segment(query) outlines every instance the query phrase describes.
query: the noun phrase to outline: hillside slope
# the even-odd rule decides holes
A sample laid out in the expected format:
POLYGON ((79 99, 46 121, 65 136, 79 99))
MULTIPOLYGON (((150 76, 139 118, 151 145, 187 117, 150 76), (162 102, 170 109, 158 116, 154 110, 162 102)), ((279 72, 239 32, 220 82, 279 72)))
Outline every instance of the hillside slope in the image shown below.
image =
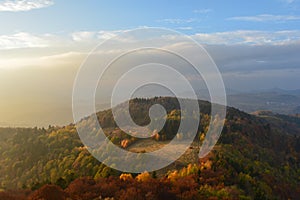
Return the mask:
MULTIPOLYGON (((269 199, 274 198, 285 199, 289 198, 296 199, 300 194, 300 125, 287 117, 281 117, 280 121, 290 127, 275 126, 276 122, 268 117, 255 116, 245 113, 233 108, 228 108, 224 129, 216 147, 207 157, 196 162, 198 171, 194 176, 201 180, 197 186, 198 190, 211 191, 210 195, 214 197, 213 191, 219 191, 224 187, 229 194, 247 198, 269 199)), ((47 129, 27 128, 0 128, 0 190, 28 188, 35 190, 45 184, 50 183, 58 185, 64 189, 77 178, 88 176, 98 179, 102 177, 119 176, 122 172, 115 171, 100 163, 90 155, 79 139, 75 126, 71 124, 64 127, 51 127, 47 129)), ((177 126, 178 117, 174 118, 179 108, 178 101, 174 98, 161 97, 150 99, 134 99, 130 101, 131 114, 136 123, 141 125, 149 123, 148 109, 154 104, 162 104, 166 109, 168 114, 167 119, 167 124, 159 134, 166 135, 166 137, 160 137, 159 142, 163 143, 168 141, 168 136, 173 137, 177 126), (169 119, 173 123, 168 123, 169 119)), ((136 142, 144 142, 127 136, 116 127, 110 109, 97 113, 99 121, 108 137, 118 146, 126 139, 133 142, 124 148, 128 148, 136 142)), ((205 134, 210 112, 210 102, 200 101, 201 119, 198 136, 195 140, 196 144, 205 134)), ((157 174, 160 177, 169 177, 176 172, 181 173, 188 164, 188 159, 180 159, 157 174)), ((197 155, 197 148, 191 148, 189 153, 197 155)), ((84 122, 89 124, 89 118, 85 118, 84 122)))

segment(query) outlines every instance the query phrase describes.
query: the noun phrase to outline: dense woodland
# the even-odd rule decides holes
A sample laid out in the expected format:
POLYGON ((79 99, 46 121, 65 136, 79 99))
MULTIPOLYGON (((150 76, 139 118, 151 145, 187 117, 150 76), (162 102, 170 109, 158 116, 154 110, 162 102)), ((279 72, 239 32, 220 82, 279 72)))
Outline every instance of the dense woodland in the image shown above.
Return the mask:
MULTIPOLYGON (((0 128, 0 199, 106 199, 245 199, 297 199, 300 195, 300 128, 299 117, 279 115, 261 112, 253 116, 233 108, 228 108, 225 124, 222 134, 215 148, 207 157, 191 163, 178 161, 179 164, 169 166, 164 170, 154 172, 138 174, 127 174, 109 168, 92 157, 79 139, 76 128, 73 124, 62 127, 49 126, 48 128, 0 128)), ((132 117, 137 124, 143 125, 149 123, 148 111, 152 104, 160 104, 165 107, 168 114, 166 123, 163 129, 152 138, 153 140, 166 141, 174 137, 180 121, 180 114, 178 102, 175 98, 158 97, 151 99, 134 99, 130 101, 130 110, 132 117)), ((139 140, 127 135, 117 128, 110 110, 97 113, 98 119, 110 141, 126 149, 139 140)), ((205 136, 210 115, 210 103, 199 100, 201 118, 195 142, 201 142, 205 136)), ((88 117, 80 123, 91 124, 88 117)))

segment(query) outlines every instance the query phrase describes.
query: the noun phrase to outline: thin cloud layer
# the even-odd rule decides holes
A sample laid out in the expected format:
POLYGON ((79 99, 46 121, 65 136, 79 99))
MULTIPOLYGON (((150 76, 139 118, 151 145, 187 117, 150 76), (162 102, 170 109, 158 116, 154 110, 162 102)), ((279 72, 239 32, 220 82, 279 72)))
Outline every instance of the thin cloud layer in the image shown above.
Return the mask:
MULTIPOLYGON (((190 36, 201 44, 203 44, 217 63, 222 71, 226 73, 230 72, 243 73, 260 70, 291 69, 299 69, 299 58, 298 53, 300 50, 300 31, 279 31, 275 32, 255 31, 241 31, 210 33, 205 34, 201 32, 190 36)), ((0 49, 3 55, 5 51, 9 54, 9 49, 31 49, 33 55, 36 52, 41 52, 41 47, 48 47, 43 49, 43 57, 23 60, 23 53, 19 54, 22 58, 18 65, 18 54, 11 59, 2 58, 0 63, 2 68, 11 67, 15 65, 20 66, 32 66, 37 64, 42 65, 44 63, 51 64, 55 63, 56 66, 64 67, 64 64, 77 60, 76 57, 80 57, 79 60, 98 44, 109 38, 124 32, 124 30, 114 30, 116 31, 75 32, 66 38, 58 38, 58 36, 40 35, 32 35, 28 33, 20 33, 12 35, 0 35, 0 49), (46 50, 55 46, 57 53, 54 58, 52 52, 46 50)), ((126 50, 135 38, 126 38, 122 39, 118 37, 111 39, 116 40, 115 50, 108 47, 101 52, 96 52, 101 56, 107 57, 114 54, 121 49, 126 50)), ((192 54, 195 52, 183 43, 176 43, 173 48, 179 48, 192 54)), ((160 41, 163 48, 164 40, 175 40, 174 36, 170 35, 162 38, 154 38, 154 40, 149 40, 148 42, 160 41)), ((79 65, 79 62, 74 65, 79 65)))
POLYGON ((54 4, 55 3, 51 0, 5 0, 7 1, 0 2, 0 11, 12 12, 29 11, 34 9, 38 9, 50 6, 54 4))
POLYGON ((243 44, 250 45, 262 45, 266 44, 271 45, 281 45, 293 43, 300 41, 300 31, 298 30, 277 31, 273 32, 269 31, 262 31, 242 30, 237 31, 222 32, 210 33, 199 33, 191 36, 200 43, 205 44, 216 44, 235 45, 239 45, 243 44))
MULTIPOLYGON (((126 32, 126 30, 115 30, 113 31, 85 31, 72 33, 68 36, 62 36, 50 34, 37 35, 25 32, 21 32, 9 35, 0 35, 0 50, 10 49, 43 47, 60 46, 64 47, 74 45, 80 47, 77 45, 95 45, 107 39, 114 38, 119 42, 124 43, 134 41, 136 38, 123 38, 121 42, 121 37, 114 37, 120 34, 126 32)), ((298 30, 274 31, 276 32, 266 31, 240 30, 236 31, 207 33, 196 33, 189 36, 201 44, 218 45, 248 45, 252 46, 259 45, 271 45, 273 46, 300 43, 300 31, 298 30)), ((175 37, 171 35, 163 37, 171 39, 175 37)), ((183 27, 182 29, 188 30, 192 29, 189 27, 183 27)))
MULTIPOLYGON (((66 124, 72 120, 71 98, 73 85, 77 71, 82 63, 88 55, 90 50, 105 39, 118 34, 125 30, 113 31, 76 32, 67 36, 51 35, 47 34, 43 35, 32 34, 23 32, 10 35, 0 35, 0 86, 2 104, 1 112, 5 113, 6 118, 0 120, 13 125, 16 120, 21 121, 30 125, 38 119, 42 118, 41 124, 45 126, 49 124, 66 124), (45 113, 49 113, 59 110, 59 118, 56 111, 54 116, 43 117, 45 113), (24 104, 18 104, 21 98, 24 104), (45 46, 48 48, 40 48, 45 46)), ((221 71, 226 87, 236 90, 245 91, 261 88, 268 88, 277 87, 294 89, 299 87, 300 63, 300 30, 275 32, 259 31, 237 31, 189 35, 194 39, 203 44, 221 71)), ((101 60, 115 58, 123 48, 128 48, 132 40, 118 40, 113 47, 109 46, 101 51, 96 52, 101 60)), ((193 87, 200 88, 204 83, 200 76, 194 75, 189 68, 181 72, 187 75, 193 87)), ((192 56, 199 57, 198 53, 187 44, 178 42, 171 47, 187 52, 192 56)), ((175 59, 161 55, 158 60, 180 68, 184 64, 175 59)), ((121 64, 133 64, 147 56, 140 53, 140 57, 133 60, 127 60, 121 64)), ((167 39, 177 41, 173 37, 156 38, 160 41, 167 39)), ((147 54, 151 59, 155 56, 147 54)), ((152 43, 156 41, 148 40, 152 43)))
MULTIPOLYGON (((296 43, 300 41, 300 30, 271 31, 267 31, 245 30, 239 30, 235 31, 222 32, 206 33, 196 33, 189 36, 194 39, 198 42, 202 44, 232 45, 280 45, 291 44, 296 43)), ((91 41, 95 42, 111 38, 126 31, 127 30, 117 30, 115 31, 109 31, 87 32, 89 31, 81 32, 75 32, 71 34, 73 41, 78 42, 86 42, 91 41)), ((178 30, 191 30, 194 28, 187 26, 189 27, 179 27, 178 30)), ((175 36, 169 35, 163 37, 171 39, 175 36)))
POLYGON ((207 9, 209 8, 205 9, 197 9, 193 11, 193 13, 202 14, 206 14, 214 11, 211 9, 207 9))
POLYGON ((295 0, 280 0, 283 2, 289 4, 291 4, 295 2, 295 0))
POLYGON ((226 19, 229 20, 243 21, 260 22, 267 22, 278 21, 282 22, 287 21, 291 21, 300 20, 300 16, 296 15, 280 15, 264 14, 260 14, 262 15, 248 16, 239 16, 228 18, 226 19))
POLYGON ((99 32, 91 31, 85 31, 75 32, 71 34, 72 40, 76 42, 80 42, 97 41, 104 40, 112 38, 116 36, 121 33, 125 32, 127 30, 116 30, 114 31, 97 31, 99 32))
POLYGON ((38 36, 23 32, 20 32, 15 34, 9 35, 0 35, 0 49, 9 49, 24 48, 41 47, 45 47, 49 45, 49 42, 44 38, 40 36, 38 36))
POLYGON ((183 19, 177 18, 165 18, 167 19, 161 19, 156 21, 159 22, 165 23, 176 24, 180 24, 193 23, 199 21, 198 19, 194 18, 183 19))

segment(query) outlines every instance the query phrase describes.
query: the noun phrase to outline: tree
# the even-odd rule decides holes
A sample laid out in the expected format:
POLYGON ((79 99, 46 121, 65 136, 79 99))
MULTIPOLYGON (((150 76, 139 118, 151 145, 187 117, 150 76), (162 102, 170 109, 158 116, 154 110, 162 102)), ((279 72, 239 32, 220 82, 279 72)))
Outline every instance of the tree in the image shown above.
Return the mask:
POLYGON ((136 177, 136 180, 140 182, 144 182, 150 180, 151 178, 151 176, 148 172, 144 172, 140 174, 136 177))
POLYGON ((59 187, 55 185, 44 185, 44 186, 37 190, 31 195, 30 195, 29 199, 32 200, 42 200, 40 199, 47 200, 66 200, 67 198, 67 194, 59 187))
POLYGON ((131 174, 121 174, 119 178, 121 179, 119 180, 126 181, 133 180, 133 178, 131 174))

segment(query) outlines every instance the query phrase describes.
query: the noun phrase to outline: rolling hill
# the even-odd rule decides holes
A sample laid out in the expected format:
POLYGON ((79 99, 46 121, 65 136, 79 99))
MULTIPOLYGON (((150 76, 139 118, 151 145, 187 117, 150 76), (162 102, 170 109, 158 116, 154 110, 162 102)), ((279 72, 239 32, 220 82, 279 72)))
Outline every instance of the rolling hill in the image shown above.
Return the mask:
MULTIPOLYGON (((210 103, 206 101, 199 101, 201 119, 198 130, 198 134, 193 144, 182 157, 174 163, 159 171, 150 173, 150 178, 144 179, 140 177, 148 177, 147 173, 131 175, 130 181, 124 181, 121 177, 127 176, 102 164, 91 156, 80 140, 74 124, 61 127, 50 126, 46 129, 42 128, 0 128, 0 189, 4 191, 0 195, 8 199, 26 199, 29 195, 30 199, 39 199, 47 190, 58 192, 64 199, 68 197, 72 199, 95 199, 99 197, 112 197, 116 199, 130 199, 130 193, 142 195, 138 199, 151 199, 147 197, 145 191, 151 191, 152 199, 163 199, 163 195, 169 195, 171 199, 211 198, 224 199, 297 199, 300 195, 300 129, 299 118, 290 116, 273 114, 268 112, 261 112, 251 115, 228 106, 226 119, 222 134, 217 144, 211 153, 203 159, 196 159, 198 151, 197 145, 202 141, 206 133, 208 120, 210 119, 210 103), (105 188, 107 184, 111 185, 112 191, 105 193, 105 188), (165 188, 166 194, 159 190, 158 187, 165 188), (78 188, 82 192, 76 193, 74 188, 78 188), (189 188, 182 186, 187 184, 189 188), (142 183, 146 183, 147 187, 142 183)), ((178 100, 171 97, 158 97, 149 99, 134 99, 130 101, 130 113, 134 121, 141 126, 149 123, 148 109, 155 104, 161 104, 167 110, 166 123, 162 131, 158 133, 159 137, 155 137, 145 140, 138 139, 128 135, 118 129, 113 119, 111 110, 102 111, 97 113, 97 117, 107 136, 112 142, 130 151, 146 152, 154 150, 166 144, 175 135, 180 119, 178 100), (127 145, 122 145, 124 140, 128 140, 127 145)), ((80 122, 92 123, 88 117, 80 122)))

